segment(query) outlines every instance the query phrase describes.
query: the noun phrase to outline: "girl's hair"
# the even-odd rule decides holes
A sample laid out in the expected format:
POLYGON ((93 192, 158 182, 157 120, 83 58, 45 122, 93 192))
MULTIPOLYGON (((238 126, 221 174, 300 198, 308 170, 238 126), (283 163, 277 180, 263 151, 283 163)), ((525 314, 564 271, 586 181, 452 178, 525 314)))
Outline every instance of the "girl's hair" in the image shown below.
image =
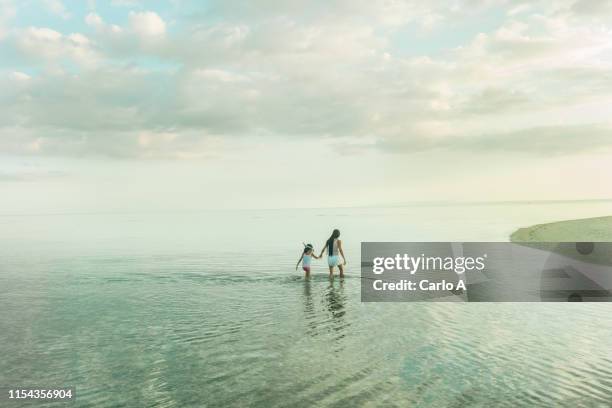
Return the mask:
POLYGON ((304 247, 304 252, 302 253, 307 253, 308 251, 313 250, 313 245, 311 244, 306 244, 304 247))
POLYGON ((333 253, 333 244, 334 240, 338 238, 340 236, 340 232, 338 229, 334 229, 330 237, 326 242, 327 250, 328 250, 328 254, 330 257, 333 253))

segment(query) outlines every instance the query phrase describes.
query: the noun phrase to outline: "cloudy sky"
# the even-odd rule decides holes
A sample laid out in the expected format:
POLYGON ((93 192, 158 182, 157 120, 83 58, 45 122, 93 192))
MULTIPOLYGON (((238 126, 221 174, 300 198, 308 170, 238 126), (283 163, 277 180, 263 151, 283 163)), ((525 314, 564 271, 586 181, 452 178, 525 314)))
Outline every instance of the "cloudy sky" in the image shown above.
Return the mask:
POLYGON ((318 2, 297 0, 177 1, 99 0, 72 2, 57 0, 0 0, 0 213, 225 208, 315 207, 390 204, 418 201, 472 201, 612 198, 612 1, 574 0, 513 2, 478 0, 449 1, 341 0, 318 2))

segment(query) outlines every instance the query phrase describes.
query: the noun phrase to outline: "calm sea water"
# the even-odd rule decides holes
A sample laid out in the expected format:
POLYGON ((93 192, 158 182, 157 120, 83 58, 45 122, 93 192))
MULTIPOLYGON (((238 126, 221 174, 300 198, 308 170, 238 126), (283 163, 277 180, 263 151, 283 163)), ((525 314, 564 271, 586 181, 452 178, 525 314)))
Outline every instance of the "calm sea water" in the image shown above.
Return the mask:
MULTIPOLYGON (((360 241, 426 240, 505 241, 515 228, 535 223, 612 214, 612 202, 515 204, 349 209, 167 213, 0 216, 0 387, 76 387, 76 406, 174 407, 227 406, 421 406, 425 407, 558 406, 608 407, 612 405, 612 306, 600 304, 364 304, 360 303, 359 248, 360 241), (328 280, 324 263, 315 261, 312 281, 305 281, 294 268, 303 241, 312 242, 318 250, 332 228, 341 228, 349 265, 346 279, 328 280)), ((54 406, 38 401, 31 406, 54 406)))

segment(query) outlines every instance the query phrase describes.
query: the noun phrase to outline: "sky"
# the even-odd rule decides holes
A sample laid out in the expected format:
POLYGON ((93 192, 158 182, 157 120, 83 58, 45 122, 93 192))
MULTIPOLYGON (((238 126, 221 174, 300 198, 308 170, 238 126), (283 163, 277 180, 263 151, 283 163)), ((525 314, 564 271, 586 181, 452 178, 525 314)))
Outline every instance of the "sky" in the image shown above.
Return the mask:
POLYGON ((460 1, 332 0, 323 2, 296 0, 174 1, 96 0, 73 2, 58 0, 0 0, 0 214, 90 211, 193 210, 212 208, 275 208, 392 205, 420 201, 574 200, 612 198, 612 119, 612 2, 599 0, 517 1, 464 0, 460 1))

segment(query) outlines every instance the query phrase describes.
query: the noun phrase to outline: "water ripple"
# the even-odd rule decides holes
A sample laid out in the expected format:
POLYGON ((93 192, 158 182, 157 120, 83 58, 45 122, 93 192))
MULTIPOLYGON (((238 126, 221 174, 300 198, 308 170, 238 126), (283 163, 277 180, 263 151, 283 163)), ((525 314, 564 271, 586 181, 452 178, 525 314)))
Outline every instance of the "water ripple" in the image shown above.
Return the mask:
POLYGON ((508 304, 361 304, 359 276, 330 280, 323 267, 307 282, 300 273, 268 265, 266 261, 236 260, 227 271, 227 258, 198 256, 190 258, 133 256, 125 258, 85 257, 55 262, 27 263, 28 274, 20 274, 17 262, 13 273, 0 275, 1 346, 7 369, 0 370, 0 384, 74 384, 77 388, 77 406, 152 406, 156 407, 213 406, 396 406, 487 407, 612 406, 612 325, 606 305, 508 304))

